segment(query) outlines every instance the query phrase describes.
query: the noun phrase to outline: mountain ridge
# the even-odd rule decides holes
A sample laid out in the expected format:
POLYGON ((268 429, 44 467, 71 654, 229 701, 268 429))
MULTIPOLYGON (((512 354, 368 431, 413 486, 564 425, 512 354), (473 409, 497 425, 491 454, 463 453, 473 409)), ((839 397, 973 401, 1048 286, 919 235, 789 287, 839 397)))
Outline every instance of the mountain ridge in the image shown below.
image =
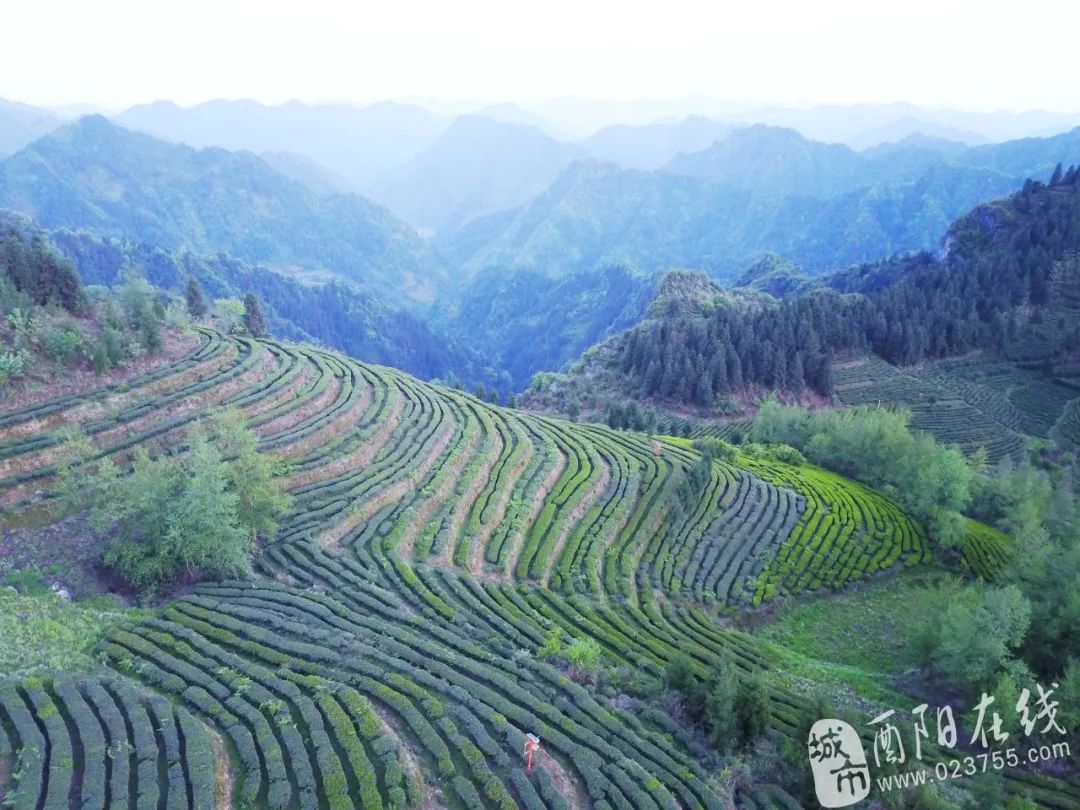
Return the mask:
POLYGON ((175 145, 119 127, 100 116, 87 116, 39 139, 0 163, 0 206, 31 216, 46 228, 82 228, 173 249, 183 247, 202 253, 222 252, 292 272, 332 274, 353 283, 420 302, 430 301, 448 277, 448 268, 407 225, 377 204, 356 195, 320 195, 281 174, 253 153, 175 145))

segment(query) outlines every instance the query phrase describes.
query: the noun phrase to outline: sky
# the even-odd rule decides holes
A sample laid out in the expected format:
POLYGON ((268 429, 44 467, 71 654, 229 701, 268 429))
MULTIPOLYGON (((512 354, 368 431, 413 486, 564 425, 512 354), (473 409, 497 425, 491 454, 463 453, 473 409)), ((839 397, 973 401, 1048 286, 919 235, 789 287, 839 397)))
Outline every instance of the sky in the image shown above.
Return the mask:
POLYGON ((0 97, 40 105, 88 103, 116 109, 165 97, 185 106, 214 98, 251 98, 272 105, 286 100, 367 102, 408 97, 528 102, 551 98, 660 99, 692 96, 782 104, 800 104, 908 101, 925 106, 977 110, 1025 110, 1080 111, 1080 82, 1076 82, 1074 34, 1080 29, 1080 4, 1071 0, 740 0, 638 2, 634 0, 398 0, 338 2, 327 0, 35 0, 5 4, 0 41, 0 97))

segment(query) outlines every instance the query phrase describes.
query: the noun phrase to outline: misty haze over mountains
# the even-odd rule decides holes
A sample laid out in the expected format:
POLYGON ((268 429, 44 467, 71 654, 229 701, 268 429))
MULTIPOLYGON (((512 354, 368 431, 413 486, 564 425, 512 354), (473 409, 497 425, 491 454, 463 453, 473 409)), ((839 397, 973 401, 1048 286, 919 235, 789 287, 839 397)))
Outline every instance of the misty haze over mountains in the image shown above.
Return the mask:
MULTIPOLYGON (((365 166, 392 167, 403 163, 427 146, 460 115, 482 115, 502 122, 535 126, 557 140, 610 142, 616 136, 637 139, 628 126, 694 130, 694 123, 681 127, 689 117, 701 131, 705 119, 719 125, 742 126, 757 123, 793 128, 809 139, 846 144, 857 150, 900 140, 914 133, 973 145, 1032 136, 1048 136, 1080 124, 1080 114, 1043 111, 993 112, 924 108, 909 103, 800 106, 763 105, 750 102, 729 102, 697 97, 671 100, 556 99, 522 103, 473 101, 449 102, 432 99, 388 100, 369 104, 288 102, 269 106, 250 100, 213 100, 185 107, 164 99, 111 112, 85 103, 42 109, 0 98, 0 133, 12 139, 0 142, 0 155, 13 152, 14 132, 33 139, 66 120, 95 112, 115 119, 121 125, 194 146, 214 146, 255 151, 356 152, 342 147, 345 138, 360 138, 370 153, 350 155, 361 173, 365 166)), ((710 144, 692 141, 671 143, 677 150, 694 151, 710 144)), ((722 128, 709 131, 713 140, 722 128)))
MULTIPOLYGON (((1048 112, 986 113, 925 109, 909 104, 873 104, 795 108, 688 99, 658 102, 556 100, 531 104, 495 103, 383 102, 366 106, 287 104, 270 107, 249 101, 212 101, 185 109, 165 100, 135 107, 112 116, 115 123, 171 141, 263 153, 278 170, 320 192, 353 190, 381 202, 424 233, 448 232, 483 216, 516 207, 540 195, 575 160, 590 158, 626 169, 678 169, 680 156, 701 152, 741 128, 757 124, 793 129, 805 139, 865 150, 889 143, 920 147, 940 155, 962 146, 1057 134, 1080 123, 1080 116, 1048 112)), ((837 167, 823 164, 821 178, 837 167)))
POLYGON ((209 273, 215 293, 230 294, 257 277, 274 292, 269 314, 283 332, 329 341, 387 363, 400 356, 409 369, 428 377, 465 369, 503 391, 522 388, 536 371, 561 367, 596 341, 635 322, 647 305, 659 275, 672 268, 702 269, 722 284, 733 284, 764 257, 776 255, 812 277, 907 251, 936 249, 949 224, 975 205, 1011 193, 1029 177, 1043 177, 1080 156, 1080 117, 1053 113, 973 113, 924 109, 905 104, 807 108, 759 107, 690 99, 670 102, 546 102, 532 105, 387 102, 367 106, 215 100, 187 108, 163 100, 112 114, 79 118, 9 102, 0 102, 0 208, 31 217, 99 283, 111 283, 124 262, 143 263, 158 250, 173 257, 157 268, 156 284, 178 287, 185 272, 209 273), (100 238, 117 241, 104 252, 91 247, 100 238))

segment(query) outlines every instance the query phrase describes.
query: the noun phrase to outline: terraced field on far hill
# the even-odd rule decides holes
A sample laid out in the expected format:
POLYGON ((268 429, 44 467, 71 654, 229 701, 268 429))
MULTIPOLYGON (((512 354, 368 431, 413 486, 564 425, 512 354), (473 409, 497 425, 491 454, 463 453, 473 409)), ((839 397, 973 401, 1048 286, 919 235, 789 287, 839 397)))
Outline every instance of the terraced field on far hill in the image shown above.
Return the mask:
POLYGON ((1042 372, 1013 363, 977 357, 939 362, 916 368, 898 369, 873 355, 836 363, 836 395, 844 405, 899 404, 912 410, 912 427, 929 432, 942 443, 956 445, 968 453, 985 446, 991 464, 1007 458, 1017 459, 1025 453, 1027 437, 1056 439, 1075 446, 1080 435, 1075 426, 1077 401, 1080 396, 1080 383, 1075 376, 1047 376, 1042 372))
MULTIPOLYGON (((78 424, 98 453, 124 464, 138 445, 158 452, 181 446, 193 419, 220 407, 240 409, 265 450, 282 455, 293 507, 257 560, 258 576, 248 581, 202 583, 146 620, 112 631, 101 648, 116 678, 12 683, 0 689, 0 759, 18 767, 0 769, 14 807, 212 807, 300 808, 398 807, 722 808, 715 785, 670 716, 578 683, 536 654, 551 631, 598 642, 610 667, 657 679, 676 652, 686 652, 701 675, 729 655, 743 674, 776 670, 776 653, 718 619, 727 610, 856 580, 930 559, 923 530, 884 497, 823 470, 745 458, 713 465, 706 485, 688 509, 672 507, 698 455, 687 442, 616 431, 488 405, 466 394, 311 348, 222 336, 206 329, 189 357, 115 387, 40 403, 0 416, 1 503, 9 517, 47 500, 66 428, 78 424), (526 774, 520 753, 528 732, 544 741, 537 768, 526 774)), ((778 734, 798 738, 811 709, 809 700, 768 678, 770 725, 778 734)), ((1080 790, 1028 773, 1024 789, 1055 807, 1080 807, 1080 790)), ((739 797, 741 807, 799 806, 778 788, 767 785, 739 797)), ((971 565, 1001 565, 999 538, 980 535, 971 565)))

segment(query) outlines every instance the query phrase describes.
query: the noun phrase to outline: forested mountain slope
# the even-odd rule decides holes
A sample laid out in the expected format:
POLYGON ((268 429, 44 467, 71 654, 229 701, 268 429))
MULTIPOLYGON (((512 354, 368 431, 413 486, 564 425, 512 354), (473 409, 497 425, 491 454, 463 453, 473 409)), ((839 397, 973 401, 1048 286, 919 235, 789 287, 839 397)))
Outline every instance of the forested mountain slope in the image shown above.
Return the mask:
POLYGON ((505 378, 511 392, 524 390, 537 369, 562 367, 595 343, 632 326, 644 312, 654 292, 657 279, 624 264, 604 264, 593 271, 576 273, 560 278, 552 278, 540 272, 524 271, 506 274, 494 269, 482 271, 470 280, 456 303, 437 313, 434 321, 439 328, 486 359, 505 378))
POLYGON ((726 230, 745 218, 747 195, 698 180, 663 173, 626 170, 593 161, 574 162, 541 194, 509 218, 497 214, 499 226, 476 250, 458 252, 453 233, 437 241, 449 259, 475 272, 490 267, 508 272, 525 269, 557 277, 606 263, 626 262, 651 273, 675 265, 713 268, 728 249, 726 230))
POLYGON ((917 145, 859 154, 843 146, 809 142, 793 131, 760 126, 734 130, 728 137, 703 152, 678 157, 662 172, 626 171, 608 165, 574 164, 544 193, 511 216, 499 215, 481 241, 474 226, 465 235, 447 234, 439 241, 449 258, 470 268, 530 269, 557 275, 611 261, 625 261, 653 273, 677 267, 694 267, 728 283, 764 253, 774 251, 816 274, 902 251, 935 247, 939 234, 970 207, 1006 194, 1031 176, 1048 176, 1058 162, 1073 163, 1080 147, 1080 131, 947 153, 917 145))
POLYGON ((799 396, 830 397, 833 391, 832 342, 844 339, 836 324, 841 315, 834 303, 820 296, 781 301, 747 289, 724 290, 698 271, 672 271, 664 276, 644 317, 633 327, 587 350, 566 374, 538 374, 527 401, 535 405, 565 409, 571 406, 592 411, 625 399, 664 403, 676 409, 689 408, 711 414, 714 407, 732 411, 757 391, 776 390, 799 396))
POLYGON ((223 252, 242 260, 264 263, 276 269, 323 278, 332 275, 392 296, 396 302, 410 299, 429 301, 449 275, 447 269, 410 227, 379 206, 356 195, 321 196, 282 175, 253 154, 212 149, 197 150, 121 129, 99 116, 87 116, 43 138, 0 163, 0 207, 29 215, 45 228, 81 228, 169 249, 185 248, 201 253, 223 252))
POLYGON ((1080 382, 1076 375, 1080 344, 1080 268, 1080 187, 1077 170, 1056 171, 1049 184, 1030 181, 1012 197, 979 207, 957 221, 946 234, 943 255, 915 254, 857 268, 811 283, 776 259, 757 268, 746 280, 767 288, 770 282, 786 289, 781 301, 756 293, 726 293, 702 276, 670 273, 643 322, 587 352, 568 377, 545 378, 546 390, 536 400, 558 407, 604 408, 606 402, 630 398, 715 416, 714 407, 737 412, 755 391, 777 390, 792 396, 837 396, 842 404, 899 403, 915 410, 915 425, 970 451, 986 446, 994 460, 1020 453, 1026 436, 1052 438, 1073 445, 1080 437, 1075 427, 1080 382), (693 296, 677 295, 680 288, 692 290, 693 296))

